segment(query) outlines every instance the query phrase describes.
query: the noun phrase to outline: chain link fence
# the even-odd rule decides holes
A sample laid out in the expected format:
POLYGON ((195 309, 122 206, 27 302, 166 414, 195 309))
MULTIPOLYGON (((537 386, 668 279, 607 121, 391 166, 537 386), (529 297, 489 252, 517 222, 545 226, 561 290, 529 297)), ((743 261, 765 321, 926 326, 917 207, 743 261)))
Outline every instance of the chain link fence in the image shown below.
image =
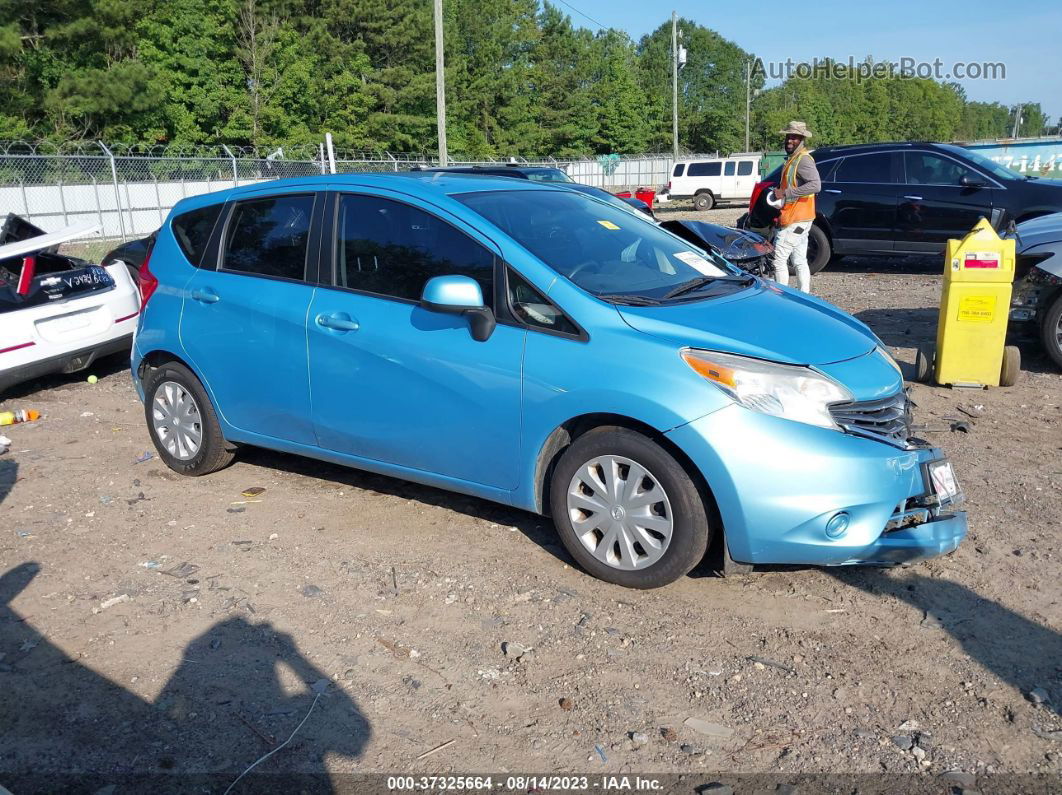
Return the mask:
MULTIPOLYGON (((239 186, 286 178, 329 173, 324 144, 281 148, 265 151, 249 147, 123 147, 87 142, 59 145, 0 142, 0 217, 14 212, 48 232, 87 220, 100 226, 94 237, 123 240, 144 236, 158 228, 174 205, 183 198, 239 186)), ((668 182, 673 160, 669 155, 653 154, 571 159, 514 159, 521 165, 550 166, 564 170, 573 180, 616 192, 645 186, 658 190, 668 182)), ((397 172, 438 165, 436 157, 423 154, 400 154, 337 150, 334 155, 337 173, 397 172)), ((513 161, 451 160, 451 165, 498 165, 513 161)))

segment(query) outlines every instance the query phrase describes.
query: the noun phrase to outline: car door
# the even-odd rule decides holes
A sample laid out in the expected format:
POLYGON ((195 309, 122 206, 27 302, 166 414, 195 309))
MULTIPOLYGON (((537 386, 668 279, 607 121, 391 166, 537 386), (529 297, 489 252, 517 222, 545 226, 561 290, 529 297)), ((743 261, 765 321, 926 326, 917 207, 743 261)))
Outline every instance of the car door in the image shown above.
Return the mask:
POLYGON ((834 250, 839 253, 854 252, 887 252, 892 250, 896 213, 897 190, 902 161, 898 152, 876 152, 845 157, 833 170, 829 181, 823 183, 822 190, 832 205, 832 211, 828 217, 834 250))
POLYGON ((971 230, 981 217, 991 219, 993 207, 999 187, 988 177, 950 157, 932 151, 907 151, 904 157, 906 176, 904 190, 898 200, 896 250, 909 252, 942 253, 948 239, 961 237, 971 230))
POLYGON ((516 487, 520 460, 521 363, 525 330, 499 324, 489 338, 481 342, 473 339, 466 317, 428 310, 418 303, 425 283, 436 275, 468 275, 479 281, 487 306, 494 306, 498 248, 489 240, 441 209, 393 193, 360 191, 334 194, 329 214, 331 229, 327 234, 331 275, 311 301, 308 343, 314 426, 320 446, 326 449, 502 489, 516 487))
POLYGON ((739 160, 736 166, 736 174, 733 194, 731 198, 740 199, 748 199, 752 194, 753 189, 759 176, 755 172, 755 160, 739 160))
POLYGON ((304 444, 316 443, 310 412, 306 343, 306 317, 315 286, 318 248, 313 232, 318 229, 322 197, 304 190, 277 194, 253 194, 232 203, 214 234, 215 261, 197 270, 185 288, 180 331, 181 342, 212 395, 218 412, 235 428, 268 437, 304 444), (307 281, 308 267, 315 276, 307 281))
POLYGON ((719 198, 733 198, 736 194, 737 176, 736 178, 737 161, 729 160, 723 164, 723 176, 720 185, 718 194, 719 198))

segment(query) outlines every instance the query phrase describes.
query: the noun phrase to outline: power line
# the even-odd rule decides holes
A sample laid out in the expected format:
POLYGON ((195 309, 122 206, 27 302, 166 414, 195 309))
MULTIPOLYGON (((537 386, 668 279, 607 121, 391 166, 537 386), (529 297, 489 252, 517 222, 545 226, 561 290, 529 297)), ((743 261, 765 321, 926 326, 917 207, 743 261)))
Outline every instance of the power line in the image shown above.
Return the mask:
POLYGON ((608 27, 599 22, 595 19, 564 0, 558 0, 564 5, 578 14, 592 22, 600 28, 607 29, 608 27))

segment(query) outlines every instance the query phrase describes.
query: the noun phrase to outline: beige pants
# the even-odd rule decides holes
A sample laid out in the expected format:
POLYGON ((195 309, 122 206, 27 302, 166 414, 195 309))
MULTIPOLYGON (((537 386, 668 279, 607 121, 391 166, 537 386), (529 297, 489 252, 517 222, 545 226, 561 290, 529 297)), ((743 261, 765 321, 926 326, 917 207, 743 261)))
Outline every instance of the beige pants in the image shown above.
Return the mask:
POLYGON ((774 280, 784 285, 789 284, 789 266, 791 262, 796 275, 798 288, 803 292, 810 293, 810 272, 807 260, 807 250, 809 233, 812 225, 812 221, 803 221, 780 228, 776 233, 774 241, 775 248, 773 262, 774 280))

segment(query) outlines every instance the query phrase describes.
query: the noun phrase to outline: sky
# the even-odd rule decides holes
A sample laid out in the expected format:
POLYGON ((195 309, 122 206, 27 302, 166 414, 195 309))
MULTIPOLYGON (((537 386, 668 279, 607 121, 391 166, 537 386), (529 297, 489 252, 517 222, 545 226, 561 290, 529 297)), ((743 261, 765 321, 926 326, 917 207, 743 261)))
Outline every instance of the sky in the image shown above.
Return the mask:
POLYGON ((672 0, 672 5, 659 5, 643 0, 548 0, 570 15, 574 24, 596 30, 599 25, 623 29, 636 40, 670 19, 671 11, 714 30, 765 61, 800 62, 828 57, 846 62, 851 55, 859 63, 869 54, 877 61, 900 61, 903 57, 926 63, 940 59, 942 72, 949 73, 955 63, 1004 63, 1006 79, 959 79, 971 100, 1000 102, 1009 106, 1022 102, 1038 102, 1053 122, 1062 116, 1062 50, 1056 42, 1062 31, 1062 4, 1054 0, 1010 0, 990 3, 983 0, 889 0, 875 3, 864 0, 741 0, 672 0))

